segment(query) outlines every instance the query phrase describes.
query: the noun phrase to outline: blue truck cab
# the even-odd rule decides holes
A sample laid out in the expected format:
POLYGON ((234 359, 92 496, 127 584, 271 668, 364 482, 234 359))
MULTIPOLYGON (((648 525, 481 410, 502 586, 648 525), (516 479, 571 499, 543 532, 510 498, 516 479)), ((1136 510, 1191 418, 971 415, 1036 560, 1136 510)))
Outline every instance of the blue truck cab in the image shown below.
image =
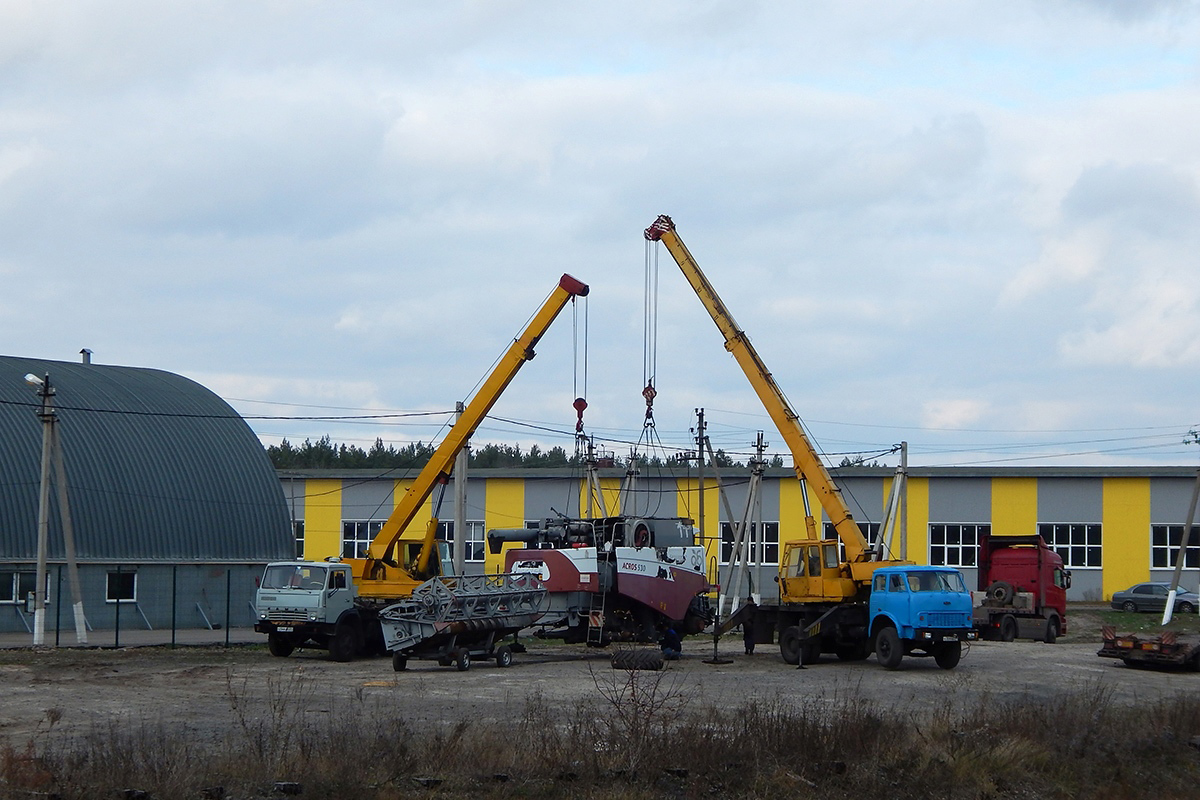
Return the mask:
POLYGON ((977 635, 972 623, 972 600, 961 573, 954 568, 909 565, 880 568, 873 573, 869 600, 871 637, 877 659, 882 666, 893 670, 899 666, 904 655, 932 656, 940 668, 952 669, 960 662, 962 641, 974 640, 977 635))

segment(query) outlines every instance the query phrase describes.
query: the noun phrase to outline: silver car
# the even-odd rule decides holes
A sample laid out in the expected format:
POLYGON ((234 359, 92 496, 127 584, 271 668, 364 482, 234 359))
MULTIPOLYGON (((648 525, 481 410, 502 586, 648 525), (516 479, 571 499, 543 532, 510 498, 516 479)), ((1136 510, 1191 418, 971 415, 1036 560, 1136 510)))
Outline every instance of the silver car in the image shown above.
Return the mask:
MULTIPOLYGON (((1170 582, 1143 582, 1112 595, 1111 608, 1131 612, 1164 611, 1169 593, 1170 582)), ((1184 614, 1193 613, 1200 607, 1200 596, 1193 592, 1180 589, 1176 595, 1174 608, 1175 612, 1184 614)))

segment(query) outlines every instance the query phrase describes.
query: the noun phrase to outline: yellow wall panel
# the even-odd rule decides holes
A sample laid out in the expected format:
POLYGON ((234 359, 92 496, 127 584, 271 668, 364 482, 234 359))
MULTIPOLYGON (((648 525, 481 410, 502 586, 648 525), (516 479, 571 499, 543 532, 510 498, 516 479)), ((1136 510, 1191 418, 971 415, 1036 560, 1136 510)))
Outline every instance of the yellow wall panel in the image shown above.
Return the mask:
MULTIPOLYGON (((523 527, 525 523, 525 499, 524 480, 519 478, 488 478, 486 491, 485 530, 500 528, 516 528, 523 527)), ((493 555, 488 547, 485 559, 485 573, 492 574, 502 572, 504 568, 504 553, 493 555)), ((520 544, 507 542, 502 549, 507 550, 520 544)))
POLYGON ((341 556, 342 521, 342 484, 341 480, 310 479, 305 482, 305 496, 304 515, 305 531, 304 558, 310 560, 322 560, 328 557, 341 556))
POLYGON ((710 583, 717 584, 716 565, 720 555, 719 545, 720 535, 719 505, 720 501, 719 492, 714 480, 705 480, 704 503, 705 517, 702 530, 699 515, 699 481, 693 478, 676 479, 678 489, 676 511, 677 516, 692 518, 695 523, 699 539, 697 543, 705 547, 707 572, 710 583))
POLYGON ((1102 581, 1103 599, 1108 600, 1114 592, 1146 579, 1150 569, 1149 551, 1150 521, 1150 478, 1105 478, 1103 482, 1102 555, 1103 572, 1102 581))
POLYGON ((906 547, 902 550, 898 544, 894 546, 898 556, 903 551, 905 559, 920 564, 928 564, 929 491, 929 481, 925 478, 915 478, 909 477, 907 481, 907 514, 906 547))
POLYGON ((1037 532, 1038 510, 1037 479, 1031 477, 999 478, 992 478, 991 509, 991 531, 993 535, 1031 535, 1037 532))

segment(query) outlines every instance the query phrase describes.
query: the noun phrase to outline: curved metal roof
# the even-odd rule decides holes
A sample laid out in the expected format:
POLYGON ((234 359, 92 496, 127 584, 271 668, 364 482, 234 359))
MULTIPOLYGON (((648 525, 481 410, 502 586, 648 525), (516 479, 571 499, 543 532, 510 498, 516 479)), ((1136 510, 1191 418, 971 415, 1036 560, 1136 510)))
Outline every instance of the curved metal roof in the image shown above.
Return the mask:
MULTIPOLYGON (((39 391, 24 380, 27 373, 50 377, 67 480, 69 504, 79 560, 128 561, 265 560, 294 557, 294 547, 286 504, 279 480, 259 440, 240 416, 218 396, 194 381, 161 370, 0 356, 0 561, 36 559, 37 518, 42 432, 39 391)), ((52 492, 48 557, 61 559, 64 551, 59 512, 52 492)))

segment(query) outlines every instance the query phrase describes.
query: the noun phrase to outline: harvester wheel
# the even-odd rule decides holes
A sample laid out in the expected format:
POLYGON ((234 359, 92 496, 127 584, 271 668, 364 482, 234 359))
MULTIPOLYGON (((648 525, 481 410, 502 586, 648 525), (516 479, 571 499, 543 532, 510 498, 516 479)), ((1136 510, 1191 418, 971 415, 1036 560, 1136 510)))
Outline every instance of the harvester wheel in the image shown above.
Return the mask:
POLYGON ((953 642, 945 642, 937 646, 934 655, 935 661, 939 667, 945 670, 949 670, 955 668, 958 664, 961 658, 961 641, 955 641, 953 642))
POLYGON ((890 625, 879 630, 876 639, 875 653, 880 665, 888 669, 895 669, 899 667, 903 657, 903 647, 898 633, 894 627, 890 625))
POLYGON ((272 656, 281 657, 287 657, 295 650, 294 645, 282 636, 275 633, 268 634, 268 651, 272 656))
POLYGON ((1017 638, 1018 632, 1018 625, 1016 619, 1010 615, 1005 615, 1001 620, 999 628, 1000 632, 1000 640, 1004 642, 1013 642, 1017 638))
POLYGON ((456 651, 454 663, 458 671, 466 671, 470 669, 471 663, 471 654, 467 648, 460 648, 456 651))
POLYGON ((613 669, 658 671, 662 669, 664 664, 663 656, 661 650, 650 648, 629 648, 618 650, 612 655, 611 664, 613 669))
POLYGON ((497 666, 503 668, 511 666, 513 659, 513 651, 508 645, 502 645, 495 651, 495 658, 497 666))
POLYGON ((398 672, 407 670, 407 657, 397 652, 392 654, 392 666, 394 671, 398 672))

